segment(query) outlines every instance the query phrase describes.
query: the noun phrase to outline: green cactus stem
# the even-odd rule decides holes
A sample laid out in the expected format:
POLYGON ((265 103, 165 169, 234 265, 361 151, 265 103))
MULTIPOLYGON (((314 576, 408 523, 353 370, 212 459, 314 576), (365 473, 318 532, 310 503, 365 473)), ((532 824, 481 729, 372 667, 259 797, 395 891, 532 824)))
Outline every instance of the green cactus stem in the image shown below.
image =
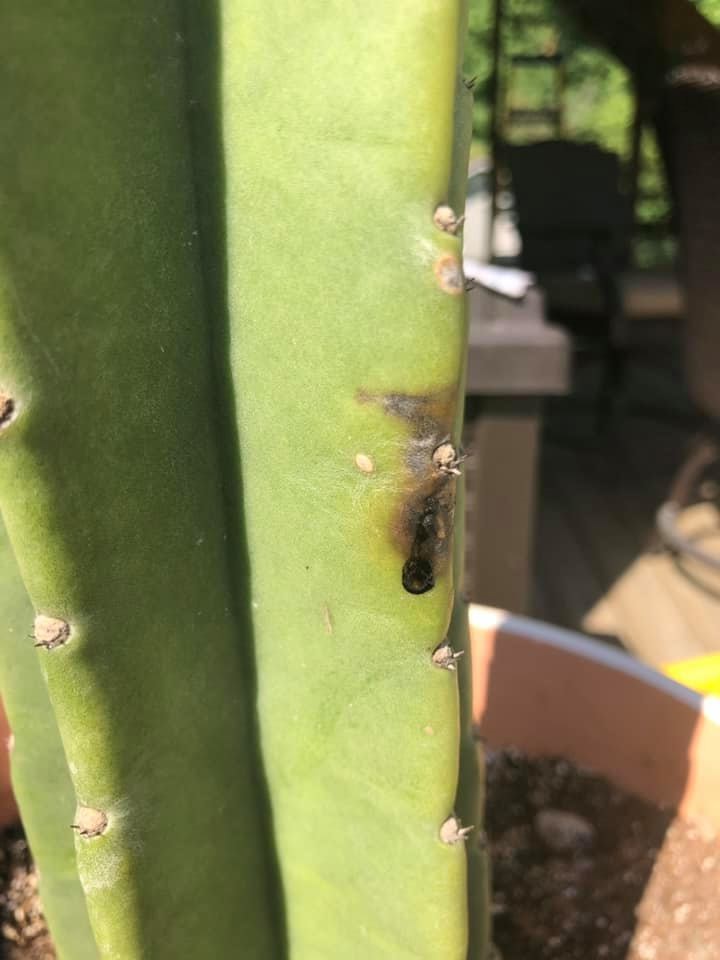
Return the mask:
POLYGON ((239 956, 277 960, 263 814, 253 747, 248 637, 241 634, 229 577, 207 329, 198 254, 188 127, 182 27, 175 1, 58 0, 22 5, 0 2, 0 206, 0 389, 12 404, 0 437, 0 498, 8 529, 36 614, 38 648, 77 794, 76 843, 80 877, 101 957, 121 960, 239 956))
POLYGON ((465 15, 458 0, 276 0, 220 0, 199 4, 45 0, 40 12, 0 0, 0 112, 5 128, 0 150, 0 386, 9 408, 0 417, 0 501, 32 601, 43 662, 78 801, 75 820, 79 870, 102 960, 181 960, 200 957, 307 960, 466 960, 466 826, 455 809, 459 756, 458 666, 444 652, 453 603, 453 543, 466 327, 460 236, 453 221, 454 104, 465 15))
MULTIPOLYGON (((456 524, 454 552, 455 603, 448 637, 452 651, 463 656, 458 675, 460 702, 460 775, 455 808, 463 822, 475 826, 466 844, 468 864, 468 960, 487 960, 490 949, 490 869, 483 828, 483 818, 485 798, 484 777, 484 760, 481 747, 474 737, 472 705, 472 652, 468 631, 468 607, 464 597, 465 523, 456 524)), ((458 75, 455 98, 455 142, 453 158, 453 174, 449 196, 454 210, 465 210, 468 162, 472 135, 472 110, 473 96, 462 75, 458 75)), ((456 511, 459 518, 465 517, 465 482, 462 476, 457 483, 456 511)), ((459 411, 456 432, 461 433, 463 411, 459 411)), ((467 354, 462 376, 463 396, 465 391, 467 354)))
POLYGON ((75 814, 75 798, 62 745, 37 657, 28 638, 28 624, 32 622, 32 608, 21 580, 12 551, 0 520, 0 692, 12 729, 11 772, 14 792, 22 811, 23 823, 33 856, 40 873, 40 891, 44 912, 51 926, 59 960, 97 960, 98 953, 89 923, 85 901, 78 877, 72 834, 68 828, 75 814))
POLYGON ((243 471, 242 505, 248 545, 258 677, 261 742, 286 901, 290 954, 293 960, 464 958, 466 953, 466 860, 461 826, 443 830, 453 819, 458 767, 458 701, 456 673, 433 664, 433 652, 446 637, 453 599, 452 548, 455 477, 432 457, 442 443, 458 443, 455 426, 466 337, 460 238, 434 222, 437 208, 448 203, 453 159, 453 109, 461 15, 458 3, 434 0, 280 3, 251 2, 223 5, 221 76, 227 233, 229 365, 243 471))

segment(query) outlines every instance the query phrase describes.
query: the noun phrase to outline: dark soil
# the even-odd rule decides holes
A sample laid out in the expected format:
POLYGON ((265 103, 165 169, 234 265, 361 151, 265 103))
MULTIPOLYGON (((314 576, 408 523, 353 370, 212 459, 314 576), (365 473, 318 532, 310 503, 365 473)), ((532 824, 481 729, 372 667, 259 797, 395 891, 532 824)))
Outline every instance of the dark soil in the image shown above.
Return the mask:
MULTIPOLYGON (((720 960, 720 839, 697 824, 676 819, 671 810, 662 810, 620 790, 603 779, 559 759, 531 760, 515 752, 501 752, 488 757, 488 794, 487 837, 493 864, 493 924, 498 956, 505 960, 720 960)), ((0 838, 0 957, 4 960, 56 960, 37 899, 37 880, 23 835, 18 829, 6 831, 0 838)))
POLYGON ((672 810, 662 810, 561 759, 533 759, 508 751, 488 756, 488 808, 486 828, 493 870, 493 911, 494 939, 502 960, 720 960, 720 838, 702 825, 677 819, 672 810))
POLYGON ((14 828, 0 833, 0 957, 4 960, 55 960, 55 953, 43 917, 37 891, 38 881, 24 836, 20 829, 14 828))

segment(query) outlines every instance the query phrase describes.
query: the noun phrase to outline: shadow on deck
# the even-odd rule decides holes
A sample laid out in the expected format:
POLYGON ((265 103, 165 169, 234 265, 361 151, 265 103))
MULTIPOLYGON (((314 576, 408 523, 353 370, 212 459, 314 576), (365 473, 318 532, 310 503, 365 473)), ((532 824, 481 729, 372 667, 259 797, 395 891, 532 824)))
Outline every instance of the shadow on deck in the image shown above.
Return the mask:
MULTIPOLYGON (((589 365, 579 370, 573 395, 547 401, 541 456, 534 553, 532 616, 616 642, 648 663, 658 665, 720 649, 720 575, 689 560, 679 561, 662 547, 655 529, 655 512, 668 496, 673 479, 701 425, 683 389, 679 339, 671 333, 662 346, 632 357, 623 403, 603 432, 594 429, 592 401, 595 370, 589 365)), ((709 489, 710 498, 683 513, 683 531, 720 553, 720 521, 715 490, 709 489)))

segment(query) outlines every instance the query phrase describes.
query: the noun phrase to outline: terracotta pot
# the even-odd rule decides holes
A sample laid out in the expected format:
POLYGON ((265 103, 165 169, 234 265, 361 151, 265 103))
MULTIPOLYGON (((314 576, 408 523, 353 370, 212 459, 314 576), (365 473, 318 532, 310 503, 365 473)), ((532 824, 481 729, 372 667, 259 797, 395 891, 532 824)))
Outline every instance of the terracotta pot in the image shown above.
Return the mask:
POLYGON ((473 715, 476 731, 490 747, 514 746, 531 755, 560 755, 607 777, 620 786, 655 802, 675 807, 684 815, 704 819, 720 831, 720 700, 698 695, 621 652, 580 635, 491 608, 470 606, 473 682, 473 715))
POLYGON ((15 802, 10 781, 10 769, 9 756, 11 740, 11 735, 5 712, 0 701, 0 829, 15 823, 20 819, 15 802))

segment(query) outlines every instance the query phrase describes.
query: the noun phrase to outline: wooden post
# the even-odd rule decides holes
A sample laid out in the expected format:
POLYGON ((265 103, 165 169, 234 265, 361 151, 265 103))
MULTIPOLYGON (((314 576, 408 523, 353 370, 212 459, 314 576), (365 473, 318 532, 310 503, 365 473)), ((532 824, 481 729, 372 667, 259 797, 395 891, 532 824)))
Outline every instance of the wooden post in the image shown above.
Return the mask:
POLYGON ((467 543, 470 554, 467 558, 468 581, 466 587, 472 601, 521 613, 528 612, 531 588, 530 581, 536 494, 536 483, 542 400, 536 397, 488 397, 482 399, 482 408, 470 423, 467 441, 472 456, 468 468, 467 504, 469 529, 467 543))

